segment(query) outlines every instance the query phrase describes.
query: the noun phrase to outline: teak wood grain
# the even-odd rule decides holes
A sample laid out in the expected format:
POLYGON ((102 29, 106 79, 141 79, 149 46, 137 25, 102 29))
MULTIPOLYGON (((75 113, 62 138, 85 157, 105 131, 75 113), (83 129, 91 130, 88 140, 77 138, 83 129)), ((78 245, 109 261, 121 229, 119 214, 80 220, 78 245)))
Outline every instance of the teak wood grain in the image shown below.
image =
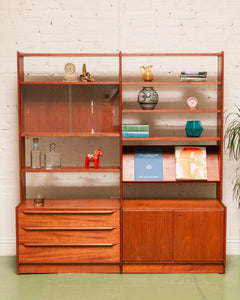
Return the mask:
MULTIPOLYGON (((64 273, 69 272, 134 273, 197 273, 208 272, 224 273, 226 258, 226 209, 222 203, 223 113, 224 79, 224 53, 74 53, 18 53, 17 59, 18 65, 19 168, 21 204, 16 208, 17 258, 18 273, 64 273), (123 114, 130 120, 132 114, 140 118, 147 118, 156 113, 160 116, 194 113, 186 109, 164 109, 145 111, 137 109, 121 109, 124 100, 123 89, 135 89, 144 83, 138 78, 127 78, 123 67, 127 60, 136 57, 141 61, 143 57, 167 59, 195 58, 208 58, 217 60, 217 77, 206 82, 182 82, 165 78, 156 80, 151 83, 155 86, 164 86, 170 90, 173 87, 207 89, 215 86, 216 94, 216 109, 203 108, 195 111, 198 115, 210 113, 217 117, 216 135, 191 138, 184 136, 150 136, 150 138, 122 138, 122 124, 123 114), (37 172, 52 172, 42 169, 35 171, 25 167, 25 141, 26 137, 93 137, 101 141, 102 137, 113 137, 113 143, 119 138, 120 152, 120 167, 101 168, 96 172, 119 172, 119 189, 120 199, 46 199, 44 207, 35 207, 32 199, 26 200, 26 173, 37 172), (123 145, 142 145, 146 140, 148 144, 175 143, 204 145, 209 143, 216 146, 207 146, 207 180, 198 182, 216 186, 216 196, 212 199, 176 199, 123 199, 124 188, 129 182, 137 188, 140 182, 134 180, 134 153, 131 147, 123 145), (108 57, 115 57, 119 62, 118 76, 97 78, 96 82, 63 82, 60 77, 43 77, 35 81, 24 76, 26 72, 24 60, 44 57, 70 57, 85 58, 98 57, 99 61, 108 57)), ((167 183, 171 186, 179 182, 190 188, 193 181, 176 181, 174 146, 163 146, 163 181, 154 183, 161 185, 167 183)), ((66 166, 56 172, 85 172, 82 168, 66 166)))
POLYGON ((90 211, 86 213, 60 213, 62 212, 54 213, 40 213, 42 214, 32 213, 34 214, 19 212, 19 226, 26 227, 30 224, 32 226, 58 226, 62 227, 87 226, 94 226, 98 227, 107 226, 119 226, 120 222, 120 217, 119 212, 107 213, 109 212, 103 213, 105 212, 98 213, 90 211))
POLYGON ((223 242, 224 220, 224 212, 214 211, 183 211, 179 210, 174 212, 174 261, 181 262, 224 262, 224 246, 223 242))
POLYGON ((223 264, 202 264, 204 263, 199 264, 195 263, 196 264, 187 264, 181 263, 183 264, 177 263, 179 264, 173 263, 171 264, 165 263, 157 264, 124 264, 123 269, 123 273, 173 273, 223 273, 225 272, 225 268, 223 264))
POLYGON ((120 273, 120 267, 119 263, 115 264, 109 264, 111 263, 103 264, 91 264, 93 263, 87 264, 81 264, 77 263, 73 264, 64 264, 60 263, 62 264, 20 264, 18 268, 18 274, 23 273, 37 273, 35 274, 42 273, 120 273))
POLYGON ((22 168, 22 172, 31 173, 45 172, 46 173, 53 173, 58 172, 56 173, 63 172, 85 172, 83 173, 90 172, 120 172, 120 167, 116 166, 101 166, 97 169, 96 169, 93 167, 88 168, 82 167, 77 167, 73 166, 69 167, 67 166, 63 166, 59 169, 46 169, 43 167, 39 169, 33 169, 30 167, 24 167, 22 168))
POLYGON ((221 202, 217 200, 211 199, 154 199, 137 199, 139 200, 133 199, 135 200, 123 200, 122 207, 124 211, 144 211, 169 210, 174 211, 172 210, 203 211, 211 211, 215 212, 217 211, 224 212, 225 208, 221 202))
POLYGON ((140 108, 138 109, 122 109, 122 113, 127 113, 131 114, 132 113, 149 114, 156 113, 160 114, 161 113, 182 113, 193 114, 212 113, 221 113, 221 110, 219 109, 198 109, 194 110, 184 109, 161 109, 147 110, 143 110, 140 108))
POLYGON ((21 203, 18 207, 18 211, 21 211, 33 213, 38 213, 61 212, 63 213, 67 211, 71 211, 72 213, 84 212, 88 210, 93 211, 120 211, 120 203, 119 199, 45 199, 44 206, 40 207, 34 206, 34 199, 27 199, 21 203))
POLYGON ((120 246, 119 244, 111 246, 93 246, 95 247, 87 246, 30 246, 19 244, 19 263, 35 263, 41 264, 52 263, 50 264, 59 263, 72 263, 120 263, 120 246))
POLYGON ((120 228, 114 227, 91 227, 93 228, 85 227, 71 228, 65 227, 61 228, 48 226, 50 227, 34 227, 19 227, 19 243, 24 244, 47 244, 45 245, 54 244, 87 244, 120 244, 120 228))
POLYGON ((197 263, 202 262, 224 263, 224 220, 225 216, 224 211, 224 207, 220 205, 218 201, 211 200, 207 201, 165 200, 125 200, 123 206, 123 261, 127 263, 160 262, 164 261, 178 263, 195 262, 197 263), (193 203, 197 204, 194 207, 193 203))
POLYGON ((173 256, 172 250, 173 236, 173 232, 172 227, 173 217, 171 212, 161 211, 149 211, 145 212, 141 211, 123 211, 123 262, 148 262, 171 261, 173 256))

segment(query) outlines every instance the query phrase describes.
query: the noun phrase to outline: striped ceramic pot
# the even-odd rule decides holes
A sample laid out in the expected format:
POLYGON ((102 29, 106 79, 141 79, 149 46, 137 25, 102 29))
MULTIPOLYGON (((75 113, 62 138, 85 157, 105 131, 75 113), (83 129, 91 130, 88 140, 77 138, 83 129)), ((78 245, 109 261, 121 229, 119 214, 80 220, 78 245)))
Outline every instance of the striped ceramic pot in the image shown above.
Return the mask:
POLYGON ((154 109, 156 105, 158 102, 159 98, 158 94, 154 89, 153 87, 143 87, 139 93, 138 96, 138 101, 142 108, 142 109, 146 110, 150 110, 154 109))

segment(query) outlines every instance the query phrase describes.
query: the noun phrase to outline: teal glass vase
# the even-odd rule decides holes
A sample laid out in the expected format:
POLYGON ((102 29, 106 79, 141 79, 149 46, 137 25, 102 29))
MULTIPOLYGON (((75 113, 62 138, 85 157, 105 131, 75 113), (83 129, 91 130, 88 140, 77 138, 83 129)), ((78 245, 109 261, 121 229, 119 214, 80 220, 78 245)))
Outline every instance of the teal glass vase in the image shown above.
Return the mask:
POLYGON ((200 137, 201 133, 202 133, 203 129, 201 122, 202 121, 196 120, 198 121, 187 121, 185 129, 187 137, 200 137))

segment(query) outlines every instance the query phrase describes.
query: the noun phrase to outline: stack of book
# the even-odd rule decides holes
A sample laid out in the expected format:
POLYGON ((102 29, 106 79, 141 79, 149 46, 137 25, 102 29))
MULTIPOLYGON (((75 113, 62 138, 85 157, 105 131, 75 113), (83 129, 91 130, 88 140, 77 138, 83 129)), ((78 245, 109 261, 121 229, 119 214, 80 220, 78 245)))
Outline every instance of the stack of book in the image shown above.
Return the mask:
POLYGON ((180 77, 180 81, 187 82, 203 82, 207 81, 207 72, 181 72, 180 77))
POLYGON ((122 137, 125 138, 148 138, 149 136, 149 125, 147 124, 123 124, 122 127, 122 137))

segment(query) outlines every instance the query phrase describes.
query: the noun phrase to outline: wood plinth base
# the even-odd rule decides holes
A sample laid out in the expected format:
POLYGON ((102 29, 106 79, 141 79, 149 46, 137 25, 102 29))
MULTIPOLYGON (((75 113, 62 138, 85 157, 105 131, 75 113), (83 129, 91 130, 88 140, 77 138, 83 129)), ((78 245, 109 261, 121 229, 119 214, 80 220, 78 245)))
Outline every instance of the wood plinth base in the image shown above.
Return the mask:
POLYGON ((29 273, 120 273, 120 268, 119 264, 65 264, 20 264, 18 267, 18 274, 29 273))
POLYGON ((225 273, 225 268, 223 264, 124 264, 122 269, 122 273, 225 273))
MULTIPOLYGON (((122 273, 225 273, 225 266, 222 264, 124 264, 122 268, 122 273)), ((20 264, 18 267, 18 274, 37 273, 120 273, 120 266, 117 264, 110 265, 106 264, 48 264, 20 264)))

